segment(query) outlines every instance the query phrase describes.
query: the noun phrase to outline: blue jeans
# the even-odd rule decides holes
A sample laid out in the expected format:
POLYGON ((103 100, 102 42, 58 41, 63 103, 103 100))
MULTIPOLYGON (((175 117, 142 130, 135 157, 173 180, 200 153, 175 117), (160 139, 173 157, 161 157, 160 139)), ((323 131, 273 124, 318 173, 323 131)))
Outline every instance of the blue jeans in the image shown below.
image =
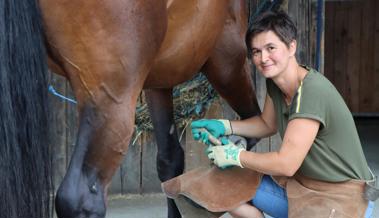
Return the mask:
POLYGON ((271 177, 265 174, 262 179, 261 183, 258 188, 255 197, 250 201, 256 208, 273 217, 278 218, 288 218, 288 201, 287 197, 286 190, 281 187, 273 181, 271 177))
POLYGON ((365 214, 365 218, 373 218, 373 214, 375 203, 373 201, 369 201, 368 205, 368 209, 367 207, 365 214))
MULTIPOLYGON (((276 183, 275 183, 271 177, 272 176, 264 175, 262 179, 261 183, 258 188, 255 197, 250 202, 258 209, 262 211, 266 214, 272 217, 277 218, 288 218, 288 200, 286 190, 281 187, 276 183)), ((366 209, 365 218, 372 218, 374 207, 374 202, 369 201, 368 208, 366 209)))

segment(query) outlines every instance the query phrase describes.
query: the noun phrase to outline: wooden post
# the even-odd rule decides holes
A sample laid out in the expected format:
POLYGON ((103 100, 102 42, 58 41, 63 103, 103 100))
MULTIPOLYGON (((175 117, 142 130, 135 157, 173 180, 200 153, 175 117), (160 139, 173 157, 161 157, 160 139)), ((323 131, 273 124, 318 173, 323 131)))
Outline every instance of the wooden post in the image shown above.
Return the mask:
MULTIPOLYGON (((67 102, 60 99, 60 98, 49 93, 48 97, 49 99, 49 107, 52 112, 49 118, 51 129, 49 130, 50 138, 50 144, 53 154, 53 158, 52 162, 53 168, 53 176, 54 180, 53 182, 55 190, 57 189, 65 174, 68 166, 73 149, 76 137, 77 124, 77 116, 76 105, 67 102)), ((70 86, 68 82, 64 77, 51 73, 49 75, 49 84, 60 93, 66 96, 73 96, 70 86)))
POLYGON ((288 12, 288 0, 283 0, 280 7, 280 10, 287 12, 288 12))

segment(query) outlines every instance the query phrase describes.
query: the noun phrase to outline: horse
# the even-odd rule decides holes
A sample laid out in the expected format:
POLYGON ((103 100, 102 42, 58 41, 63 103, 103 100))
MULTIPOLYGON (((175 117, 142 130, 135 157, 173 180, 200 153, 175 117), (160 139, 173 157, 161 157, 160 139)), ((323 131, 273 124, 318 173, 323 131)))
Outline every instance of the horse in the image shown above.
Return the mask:
MULTIPOLYGON (((204 73, 208 80, 217 91, 239 115, 243 119, 256 115, 260 112, 254 92, 245 42, 245 33, 248 27, 249 9, 246 1, 210 0, 133 0, 93 1, 41 0, 37 1, 23 0, 14 1, 4 0, 1 7, 13 12, 8 14, 11 25, 8 29, 21 40, 26 37, 25 44, 19 44, 9 36, 3 43, 10 43, 21 51, 10 56, 29 54, 26 63, 38 69, 30 69, 25 63, 12 65, 11 69, 3 70, 8 74, 18 74, 22 77, 32 70, 37 74, 45 74, 48 66, 52 71, 65 77, 69 80, 78 103, 79 127, 76 143, 66 174, 57 191, 55 199, 55 207, 58 218, 78 218, 82 217, 97 218, 105 217, 106 211, 107 187, 127 151, 128 145, 133 133, 135 110, 138 96, 144 89, 152 120, 158 148, 157 157, 157 167, 159 179, 164 182, 183 173, 184 165, 184 152, 175 133, 175 124, 173 116, 172 91, 174 86, 192 78, 200 71, 204 73)), ((168 217, 181 217, 173 200, 167 199, 168 209, 168 217)), ((21 88, 34 84, 37 79, 28 75, 21 88)), ((35 90, 24 90, 25 95, 32 95, 35 90)), ((38 88, 39 97, 46 95, 38 88)), ((5 31, 1 30, 3 35, 8 35, 5 31)), ((44 96, 37 100, 44 101, 44 96)), ((38 129, 35 125, 32 130, 38 129)))

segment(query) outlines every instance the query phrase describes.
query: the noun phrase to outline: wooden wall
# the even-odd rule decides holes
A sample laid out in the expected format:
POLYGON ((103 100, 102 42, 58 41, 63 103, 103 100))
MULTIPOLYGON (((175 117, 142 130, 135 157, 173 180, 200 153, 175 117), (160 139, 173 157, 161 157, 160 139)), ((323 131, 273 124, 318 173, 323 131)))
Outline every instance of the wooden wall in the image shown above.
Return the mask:
POLYGON ((360 0, 358 1, 327 1, 325 4, 326 8, 325 15, 325 74, 336 87, 343 97, 348 105, 351 111, 358 114, 365 113, 374 113, 379 114, 379 12, 379 2, 376 0, 360 0))
MULTIPOLYGON (((141 135, 134 145, 130 145, 128 152, 121 166, 114 176, 109 190, 111 194, 137 194, 161 192, 160 183, 157 175, 155 162, 157 149, 153 135, 151 133, 141 135)), ((50 96, 51 107, 53 111, 51 122, 52 147, 55 153, 53 160, 54 168, 54 173, 56 188, 62 179, 68 166, 69 160, 75 144, 76 133, 77 115, 75 105, 65 102, 54 96, 50 96)), ((314 25, 315 21, 315 3, 308 0, 291 0, 288 4, 288 10, 290 15, 298 26, 299 32, 297 57, 300 63, 313 66, 314 62, 315 44, 314 45, 315 31, 314 25)), ((186 154, 186 170, 192 169, 201 165, 207 165, 209 162, 203 151, 203 146, 193 140, 189 130, 184 135, 181 142, 186 154)), ((233 112, 222 99, 213 103, 206 115, 207 118, 221 118, 232 119, 237 118, 233 112)), ((273 137, 262 139, 254 149, 259 152, 265 152, 278 149, 280 142, 280 137, 277 135, 273 137)), ((51 74, 50 82, 59 92, 67 96, 73 96, 69 85, 65 79, 59 76, 51 74)), ((264 79, 256 72, 252 72, 255 79, 257 96, 261 107, 263 104, 266 92, 264 79)), ((254 5, 263 2, 262 0, 253 0, 254 5)))

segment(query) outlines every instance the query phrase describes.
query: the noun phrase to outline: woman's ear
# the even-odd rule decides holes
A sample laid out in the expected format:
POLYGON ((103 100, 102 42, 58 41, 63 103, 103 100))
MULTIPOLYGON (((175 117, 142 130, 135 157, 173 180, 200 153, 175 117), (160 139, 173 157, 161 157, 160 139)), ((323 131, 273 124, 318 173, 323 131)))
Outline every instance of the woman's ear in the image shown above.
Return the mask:
POLYGON ((290 56, 295 56, 297 47, 297 42, 296 40, 292 40, 292 42, 290 42, 289 46, 290 56))

